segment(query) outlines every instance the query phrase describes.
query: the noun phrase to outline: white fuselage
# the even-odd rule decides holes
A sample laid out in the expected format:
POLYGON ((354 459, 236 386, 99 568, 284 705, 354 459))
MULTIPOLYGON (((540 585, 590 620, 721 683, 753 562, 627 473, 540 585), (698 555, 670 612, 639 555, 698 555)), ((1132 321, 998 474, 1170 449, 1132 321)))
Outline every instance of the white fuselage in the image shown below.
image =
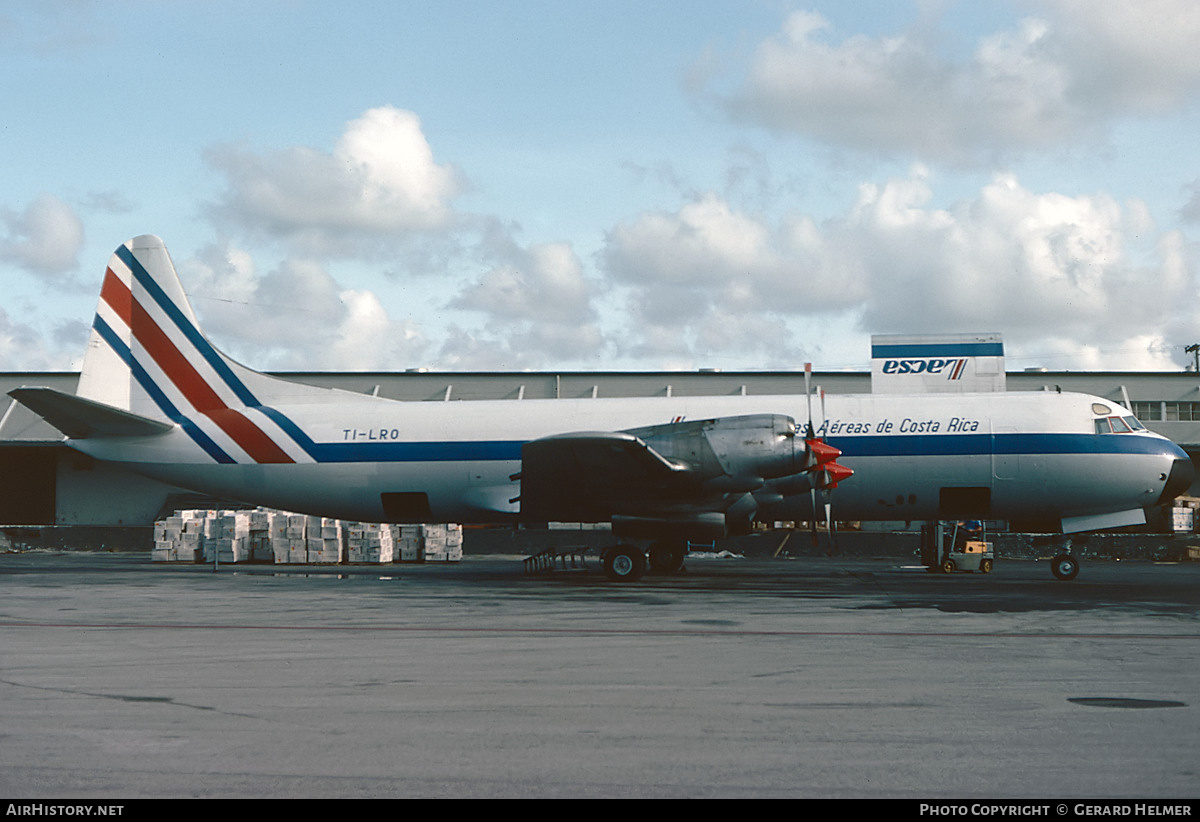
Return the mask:
MULTIPOLYGON (((807 414, 805 396, 755 396, 436 402, 401 402, 333 391, 297 393, 297 402, 276 401, 268 408, 247 410, 294 461, 280 464, 255 462, 230 446, 233 462, 218 464, 182 427, 160 437, 72 440, 71 445, 96 457, 126 463, 132 469, 179 486, 277 508, 369 521, 386 520, 382 494, 425 494, 434 521, 497 522, 519 518, 521 445, 534 439, 571 432, 616 431, 679 421, 762 413, 790 415, 803 427, 807 414)), ((826 419, 816 432, 844 453, 838 461, 855 472, 836 490, 836 517, 843 520, 916 520, 958 515, 951 508, 986 499, 987 509, 978 515, 999 519, 1076 517, 1148 507, 1161 497, 1175 461, 1188 456, 1170 441, 1148 431, 1096 434, 1097 405, 1120 417, 1131 413, 1109 401, 1077 394, 1015 392, 971 395, 831 395, 826 398, 826 419)), ((763 519, 804 519, 812 511, 809 494, 796 494, 759 511, 763 519)))

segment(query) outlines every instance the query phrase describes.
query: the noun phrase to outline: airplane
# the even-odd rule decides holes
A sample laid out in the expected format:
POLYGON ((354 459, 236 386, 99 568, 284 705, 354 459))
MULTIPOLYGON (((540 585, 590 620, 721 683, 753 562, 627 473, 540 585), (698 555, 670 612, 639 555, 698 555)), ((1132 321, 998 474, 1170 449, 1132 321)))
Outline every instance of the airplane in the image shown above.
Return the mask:
MULTIPOLYGON (((542 524, 553 521, 610 523, 617 543, 602 554, 608 578, 633 582, 648 569, 679 569, 689 540, 699 542, 749 532, 754 521, 831 519, 831 504, 842 521, 981 519, 1038 522, 1065 533, 1145 522, 1144 509, 1167 502, 1189 487, 1195 473, 1188 455, 1170 440, 1145 429, 1128 409, 1107 399, 1073 393, 1025 392, 950 395, 821 395, 822 419, 815 425, 809 369, 805 395, 408 402, 295 383, 258 372, 229 359, 204 336, 162 239, 145 234, 120 245, 109 259, 76 394, 34 385, 8 392, 63 433, 67 446, 175 486, 278 509, 360 521, 542 524)), ((1056 576, 1069 580, 1079 571, 1077 558, 1063 553, 1051 565, 1056 576)))

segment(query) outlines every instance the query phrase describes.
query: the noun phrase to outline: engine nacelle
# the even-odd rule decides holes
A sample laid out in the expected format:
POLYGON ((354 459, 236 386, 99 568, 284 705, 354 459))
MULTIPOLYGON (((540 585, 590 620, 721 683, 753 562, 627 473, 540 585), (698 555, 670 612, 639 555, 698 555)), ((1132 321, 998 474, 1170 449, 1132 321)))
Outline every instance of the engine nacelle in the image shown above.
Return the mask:
POLYGON ((614 515, 611 520, 614 535, 624 538, 661 539, 683 539, 702 542, 749 533, 757 506, 752 496, 747 494, 733 500, 723 511, 694 512, 680 512, 672 515, 656 516, 642 516, 614 515))
POLYGON ((749 490, 767 480, 788 476, 804 471, 807 464, 807 447, 798 435, 795 420, 787 415, 762 414, 702 420, 628 430, 668 460, 694 466, 702 483, 718 481, 731 485, 730 490, 749 490))

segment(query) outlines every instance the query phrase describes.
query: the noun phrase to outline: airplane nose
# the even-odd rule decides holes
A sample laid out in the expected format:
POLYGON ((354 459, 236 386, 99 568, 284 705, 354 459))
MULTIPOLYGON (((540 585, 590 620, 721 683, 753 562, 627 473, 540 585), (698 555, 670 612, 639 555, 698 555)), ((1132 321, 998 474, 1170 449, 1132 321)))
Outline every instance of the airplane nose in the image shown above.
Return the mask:
POLYGON ((1161 505, 1169 503, 1178 496, 1186 492, 1190 487, 1196 475, 1196 470, 1192 460, 1181 449, 1177 449, 1182 456, 1177 456, 1174 460, 1163 491, 1157 504, 1161 505))

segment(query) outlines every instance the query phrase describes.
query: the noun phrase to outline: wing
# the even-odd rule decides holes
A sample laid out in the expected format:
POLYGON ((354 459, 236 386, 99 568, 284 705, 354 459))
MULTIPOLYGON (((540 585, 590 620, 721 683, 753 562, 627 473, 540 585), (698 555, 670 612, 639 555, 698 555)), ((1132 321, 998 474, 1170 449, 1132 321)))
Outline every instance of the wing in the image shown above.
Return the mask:
POLYGON ((808 445, 797 434, 794 419, 781 415, 750 415, 685 422, 612 432, 582 432, 544 438, 527 443, 522 450, 521 515, 527 521, 609 521, 626 536, 655 536, 667 532, 707 539, 746 531, 758 506, 753 494, 771 491, 771 485, 790 477, 803 477, 810 466, 808 445))
POLYGON ((552 436, 527 443, 522 450, 521 491, 521 518, 533 521, 599 521, 609 519, 614 511, 645 507, 664 507, 696 495, 699 478, 694 468, 685 463, 668 459, 651 448, 641 438, 625 432, 584 432, 552 436))

